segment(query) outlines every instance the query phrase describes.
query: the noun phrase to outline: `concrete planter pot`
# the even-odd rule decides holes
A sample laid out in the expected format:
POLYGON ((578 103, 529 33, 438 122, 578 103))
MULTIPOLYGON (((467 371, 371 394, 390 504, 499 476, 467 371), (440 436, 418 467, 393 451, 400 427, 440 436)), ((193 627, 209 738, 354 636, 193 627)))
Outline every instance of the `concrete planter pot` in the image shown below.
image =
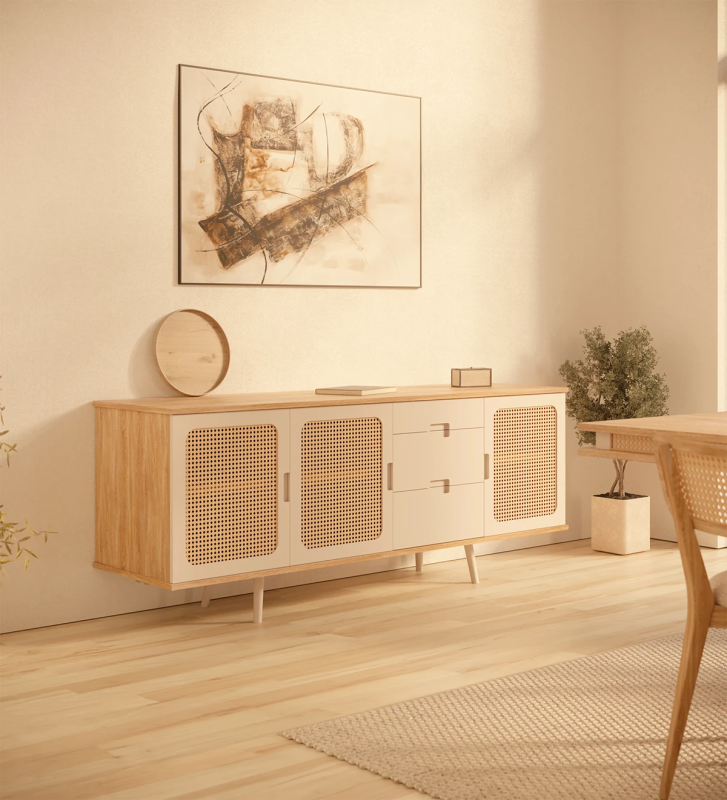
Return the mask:
POLYGON ((591 545, 594 550, 622 555, 646 551, 650 550, 650 497, 627 494, 624 499, 602 495, 592 496, 591 509, 591 545))

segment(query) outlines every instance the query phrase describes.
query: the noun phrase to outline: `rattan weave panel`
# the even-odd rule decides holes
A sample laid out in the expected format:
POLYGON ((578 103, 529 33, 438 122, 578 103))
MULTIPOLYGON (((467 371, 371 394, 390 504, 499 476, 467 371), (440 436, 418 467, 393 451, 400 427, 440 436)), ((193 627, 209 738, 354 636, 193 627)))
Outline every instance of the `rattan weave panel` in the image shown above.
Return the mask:
POLYGON ((381 536, 383 526, 382 499, 382 423, 378 417, 355 419, 334 419, 310 421, 303 426, 301 433, 301 542, 308 549, 341 545, 374 540, 381 536))
POLYGON ((225 561, 271 555, 278 547, 278 430, 271 424, 244 426, 203 428, 190 431, 186 441, 186 556, 190 564, 209 564, 225 561))
POLYGON ((557 414, 554 406, 503 408, 496 411, 494 417, 493 473, 494 519, 500 522, 546 516, 555 513, 557 505, 557 414))
POLYGON ((625 434, 619 434, 613 433, 611 441, 611 448, 614 450, 641 453, 654 453, 653 441, 651 437, 625 434))
POLYGON ((727 460, 709 456, 673 450, 678 473, 688 510, 693 518, 721 525, 727 525, 727 460))

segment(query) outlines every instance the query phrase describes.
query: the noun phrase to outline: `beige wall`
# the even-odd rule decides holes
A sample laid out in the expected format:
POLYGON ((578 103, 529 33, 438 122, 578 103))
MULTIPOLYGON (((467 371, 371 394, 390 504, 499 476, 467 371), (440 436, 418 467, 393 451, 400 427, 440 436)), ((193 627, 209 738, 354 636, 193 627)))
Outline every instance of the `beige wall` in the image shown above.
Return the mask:
MULTIPOLYGON (((641 2, 620 4, 619 64, 620 68, 622 186, 620 208, 622 247, 618 280, 626 290, 619 291, 612 318, 612 329, 644 323, 654 335, 661 357, 660 368, 666 373, 671 391, 670 413, 718 410, 720 398, 719 363, 727 354, 720 353, 717 214, 717 90, 716 86, 717 2, 641 2)), ((629 468, 635 489, 652 496, 652 536, 674 540, 673 528, 655 471, 648 465, 633 463, 629 468)))
MULTIPOLYGON (((716 91, 717 3, 712 0, 629 0, 625 2, 575 2, 543 2, 539 6, 543 85, 543 185, 541 254, 542 309, 554 312, 546 332, 554 362, 580 354, 580 329, 600 323, 609 338, 621 330, 645 324, 652 332, 671 391, 670 413, 718 410, 720 399, 719 366, 727 356, 720 344, 717 253, 717 100, 716 91)), ((573 440, 567 480, 570 498, 578 497, 576 508, 569 508, 569 522, 586 535, 590 528, 589 493, 608 490, 614 473, 609 461, 578 463, 573 440)), ((673 528, 653 466, 631 462, 627 471, 627 489, 652 496, 652 537, 674 539, 673 528)))
MULTIPOLYGON (((444 383, 453 364, 491 364, 498 382, 554 382, 560 361, 578 354, 580 328, 601 322, 611 335, 624 325, 651 324, 681 410, 716 402, 701 395, 716 391, 716 362, 688 356, 695 348, 716 349, 716 314, 690 307, 690 316, 668 324, 662 320, 682 294, 686 254, 698 253, 697 264, 711 283, 708 239, 717 240, 714 201, 715 154, 693 155, 692 140, 714 150, 714 3, 460 1, 455 3, 311 1, 41 2, 2 2, 2 184, 2 385, 7 424, 20 449, 9 470, 2 469, 2 497, 10 514, 61 530, 24 576, 15 569, 2 586, 4 631, 193 600, 94 571, 93 555, 93 399, 167 394, 150 357, 151 334, 161 318, 176 307, 200 307, 221 321, 234 348, 224 392, 282 390, 345 382, 444 383), (423 96, 423 288, 418 291, 266 288, 176 287, 175 128, 175 65, 180 62, 423 96), (668 51, 680 75, 651 128, 634 86, 650 94, 659 71, 637 55, 642 45, 657 57, 668 51), (640 149, 649 157, 657 135, 665 171, 689 162, 665 199, 656 163, 630 176, 640 149), (662 226, 671 238, 653 259, 639 220, 653 231, 662 226), (670 110, 692 116, 671 138, 662 129, 670 110), (628 270, 637 299, 626 301, 617 282, 628 270), (663 280, 676 286, 653 301, 649 283, 663 280), (654 180, 661 213, 645 212, 654 180), (631 120, 638 120, 635 143, 629 143, 631 120)), ((576 463, 573 436, 569 436, 568 514, 573 536, 588 535, 588 495, 603 486, 610 466, 576 463)))
POLYGON ((719 346, 718 357, 720 398, 719 403, 719 410, 727 410, 727 0, 718 0, 718 30, 717 34, 718 44, 718 236, 719 326, 719 346))

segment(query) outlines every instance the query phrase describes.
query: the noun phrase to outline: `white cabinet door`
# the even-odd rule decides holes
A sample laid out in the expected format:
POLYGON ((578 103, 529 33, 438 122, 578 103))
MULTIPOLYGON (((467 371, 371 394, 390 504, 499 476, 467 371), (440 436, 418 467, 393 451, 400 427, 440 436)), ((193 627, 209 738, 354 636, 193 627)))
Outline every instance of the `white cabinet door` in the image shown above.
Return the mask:
POLYGON ((171 420, 171 581, 175 583, 211 578, 290 565, 289 522, 289 504, 284 498, 289 469, 289 410, 231 412, 173 416, 171 420))
POLYGON ((485 535, 509 533, 565 524, 565 393, 526 396, 485 398, 485 450, 487 461, 487 478, 485 482, 485 535))
POLYGON ((291 523, 291 564, 304 564, 392 550, 391 497, 389 475, 392 447, 392 413, 390 404, 371 405, 293 409, 291 413, 291 472, 290 489, 291 523))

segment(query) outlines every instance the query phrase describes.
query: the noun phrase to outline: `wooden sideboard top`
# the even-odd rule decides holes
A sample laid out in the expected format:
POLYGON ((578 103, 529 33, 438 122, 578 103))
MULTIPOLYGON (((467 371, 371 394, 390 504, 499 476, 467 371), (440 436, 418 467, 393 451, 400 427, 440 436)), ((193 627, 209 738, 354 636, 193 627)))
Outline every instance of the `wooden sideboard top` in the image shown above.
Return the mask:
POLYGON ((549 386, 496 385, 486 388, 454 388, 446 384, 439 385, 399 387, 395 393, 360 396, 319 395, 312 391, 273 393, 255 393, 231 395, 214 394, 198 397, 147 398, 122 400, 94 401, 95 407, 173 415, 294 408, 373 404, 422 401, 564 393, 568 391, 565 387, 549 386))
POLYGON ((582 431, 654 437, 660 433, 718 443, 727 443, 727 412, 714 412, 642 418, 579 423, 578 429, 582 431))

